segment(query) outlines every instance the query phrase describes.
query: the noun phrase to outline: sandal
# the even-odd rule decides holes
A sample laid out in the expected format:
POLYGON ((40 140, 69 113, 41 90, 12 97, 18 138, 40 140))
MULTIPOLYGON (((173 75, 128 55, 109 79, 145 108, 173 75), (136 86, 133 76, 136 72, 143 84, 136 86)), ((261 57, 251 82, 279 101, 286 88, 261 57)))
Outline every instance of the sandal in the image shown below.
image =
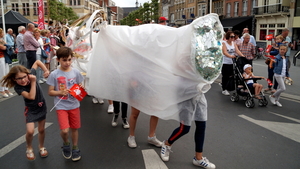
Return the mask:
POLYGON ((39 153, 42 158, 44 158, 48 156, 48 153, 45 147, 41 147, 43 148, 40 148, 39 153))
POLYGON ((254 97, 259 100, 263 99, 258 95, 255 95, 254 97))
POLYGON ((35 156, 32 149, 27 149, 26 152, 27 159, 31 161, 35 160, 35 156))

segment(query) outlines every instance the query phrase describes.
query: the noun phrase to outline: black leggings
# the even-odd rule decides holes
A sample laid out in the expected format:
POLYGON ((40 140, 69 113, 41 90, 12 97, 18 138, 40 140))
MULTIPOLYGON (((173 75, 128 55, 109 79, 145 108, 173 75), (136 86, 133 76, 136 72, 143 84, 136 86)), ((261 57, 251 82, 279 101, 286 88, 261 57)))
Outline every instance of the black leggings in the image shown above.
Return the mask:
POLYGON ((114 114, 117 115, 120 113, 120 102, 121 104, 122 118, 127 118, 127 112, 128 106, 127 104, 123 102, 113 101, 114 110, 114 114))
MULTIPOLYGON (((206 121, 195 121, 196 127, 195 133, 194 135, 195 147, 195 151, 198 152, 203 152, 204 139, 205 137, 206 121)), ((173 132, 171 136, 169 137, 168 142, 170 144, 172 144, 178 139, 189 132, 190 128, 190 126, 184 125, 181 123, 180 122, 180 127, 176 128, 173 132)))
POLYGON ((223 64, 222 69, 222 87, 223 91, 226 90, 227 90, 227 85, 230 77, 233 76, 233 64, 223 64))

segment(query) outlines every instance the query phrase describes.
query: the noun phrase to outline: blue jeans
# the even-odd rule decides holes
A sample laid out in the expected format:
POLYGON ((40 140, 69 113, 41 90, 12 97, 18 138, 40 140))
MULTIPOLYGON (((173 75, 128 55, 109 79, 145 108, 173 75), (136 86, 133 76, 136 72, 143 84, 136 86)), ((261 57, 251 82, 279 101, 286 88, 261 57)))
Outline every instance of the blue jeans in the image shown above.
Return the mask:
MULTIPOLYGON (((43 75, 44 71, 39 67, 37 69, 37 73, 36 78, 37 76, 37 81, 42 80, 43 79, 43 75)), ((36 60, 39 60, 43 63, 45 63, 45 59, 41 57, 41 54, 36 54, 36 60)))

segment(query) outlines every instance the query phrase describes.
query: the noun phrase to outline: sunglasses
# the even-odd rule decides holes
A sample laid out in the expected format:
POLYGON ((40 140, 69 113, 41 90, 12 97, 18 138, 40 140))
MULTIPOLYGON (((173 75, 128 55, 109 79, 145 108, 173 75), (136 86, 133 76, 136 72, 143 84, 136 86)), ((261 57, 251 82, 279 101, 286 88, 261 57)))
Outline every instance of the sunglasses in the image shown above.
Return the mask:
POLYGON ((230 36, 230 38, 235 38, 235 36, 230 36))

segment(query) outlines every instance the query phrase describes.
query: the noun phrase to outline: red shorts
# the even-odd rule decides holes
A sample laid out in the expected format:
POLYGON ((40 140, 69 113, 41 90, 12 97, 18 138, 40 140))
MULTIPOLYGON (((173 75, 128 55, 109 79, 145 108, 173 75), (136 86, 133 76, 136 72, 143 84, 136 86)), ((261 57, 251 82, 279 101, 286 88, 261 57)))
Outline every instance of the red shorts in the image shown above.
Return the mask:
POLYGON ((57 114, 57 116, 59 124, 61 130, 69 128, 77 129, 81 127, 80 116, 80 109, 78 108, 70 110, 56 110, 57 114))

